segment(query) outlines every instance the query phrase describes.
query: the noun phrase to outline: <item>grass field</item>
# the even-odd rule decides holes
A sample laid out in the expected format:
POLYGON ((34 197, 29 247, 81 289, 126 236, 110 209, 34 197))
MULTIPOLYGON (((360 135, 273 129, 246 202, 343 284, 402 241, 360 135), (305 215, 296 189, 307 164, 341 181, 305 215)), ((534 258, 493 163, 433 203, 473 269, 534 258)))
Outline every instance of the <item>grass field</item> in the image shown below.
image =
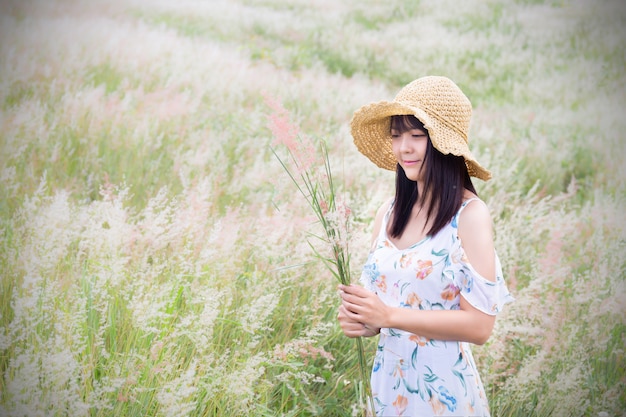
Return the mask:
MULTIPOLYGON (((392 98, 400 87, 423 75, 446 75, 459 84, 475 105, 470 144, 479 161, 493 171, 494 180, 474 183, 493 213, 497 247, 509 287, 517 299, 499 316, 491 341, 473 349, 489 396, 493 416, 626 416, 626 223, 626 132, 626 4, 620 0, 467 0, 343 0, 129 0, 0 0, 0 416, 351 416, 359 413, 355 390, 359 379, 354 341, 343 336, 336 322, 336 281, 306 243, 319 226, 272 153, 268 98, 281 102, 304 137, 327 142, 338 190, 352 209, 351 270, 357 275, 366 256, 374 210, 393 193, 393 173, 381 172, 354 149, 348 127, 352 112, 365 103, 392 98)), ((373 355, 375 340, 365 340, 365 349, 373 355)))

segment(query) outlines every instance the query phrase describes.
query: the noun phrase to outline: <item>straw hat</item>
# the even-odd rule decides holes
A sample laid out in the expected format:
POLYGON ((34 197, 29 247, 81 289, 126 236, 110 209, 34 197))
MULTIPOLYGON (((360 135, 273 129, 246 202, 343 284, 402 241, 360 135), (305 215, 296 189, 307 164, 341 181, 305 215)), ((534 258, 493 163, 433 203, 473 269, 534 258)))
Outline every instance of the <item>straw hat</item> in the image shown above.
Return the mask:
POLYGON ((383 101, 363 106, 354 113, 351 123, 351 131, 355 144, 359 151, 378 166, 388 170, 396 170, 397 161, 392 151, 390 128, 391 115, 413 115, 423 123, 435 148, 444 154, 452 154, 464 157, 469 175, 485 180, 491 179, 491 173, 480 165, 469 150, 468 135, 472 110, 472 106, 469 100, 455 83, 446 77, 438 76, 426 76, 413 81, 400 90, 393 101, 383 101))

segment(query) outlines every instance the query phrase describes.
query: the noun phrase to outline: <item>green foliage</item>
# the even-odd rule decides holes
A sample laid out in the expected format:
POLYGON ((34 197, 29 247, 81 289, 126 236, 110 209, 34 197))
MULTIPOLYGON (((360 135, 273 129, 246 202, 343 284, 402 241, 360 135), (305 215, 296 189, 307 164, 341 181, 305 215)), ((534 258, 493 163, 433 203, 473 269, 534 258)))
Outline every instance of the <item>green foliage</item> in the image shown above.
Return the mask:
POLYGON ((8 90, 4 96, 4 99, 2 107, 4 111, 5 110, 19 105, 23 100, 27 100, 33 97, 35 93, 34 87, 25 82, 19 80, 14 82, 9 86, 8 90))
POLYGON ((109 94, 118 90, 125 78, 123 74, 107 63, 96 66, 90 69, 87 73, 86 78, 87 82, 97 87, 98 86, 104 85, 106 93, 109 94))

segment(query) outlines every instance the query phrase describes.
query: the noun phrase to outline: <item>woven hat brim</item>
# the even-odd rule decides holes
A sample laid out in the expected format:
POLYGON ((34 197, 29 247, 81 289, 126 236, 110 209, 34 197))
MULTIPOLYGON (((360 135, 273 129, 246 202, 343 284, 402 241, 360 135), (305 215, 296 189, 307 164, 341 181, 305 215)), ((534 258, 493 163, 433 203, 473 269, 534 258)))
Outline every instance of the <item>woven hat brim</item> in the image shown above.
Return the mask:
POLYGON ((396 158, 392 150, 390 130, 390 117, 396 115, 413 115, 424 124, 434 147, 444 154, 451 154, 464 157, 469 175, 486 181, 491 178, 491 173, 479 164, 469 149, 466 138, 420 108, 397 102, 382 101, 366 105, 354 112, 351 122, 351 132, 355 145, 360 152, 380 168, 395 171, 397 164, 396 158))

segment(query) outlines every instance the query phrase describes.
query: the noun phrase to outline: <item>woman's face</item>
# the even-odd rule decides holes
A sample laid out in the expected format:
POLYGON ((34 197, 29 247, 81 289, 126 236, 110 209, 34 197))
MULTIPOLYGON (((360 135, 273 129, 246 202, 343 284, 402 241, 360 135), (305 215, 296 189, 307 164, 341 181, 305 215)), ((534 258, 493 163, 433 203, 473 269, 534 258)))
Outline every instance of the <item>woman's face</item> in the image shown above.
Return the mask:
POLYGON ((418 181, 421 179, 422 169, 424 163, 428 141, 428 136, 425 130, 417 128, 411 128, 407 130, 400 130, 392 127, 391 131, 392 143, 392 150, 399 164, 404 171, 407 178, 413 181, 418 181))

